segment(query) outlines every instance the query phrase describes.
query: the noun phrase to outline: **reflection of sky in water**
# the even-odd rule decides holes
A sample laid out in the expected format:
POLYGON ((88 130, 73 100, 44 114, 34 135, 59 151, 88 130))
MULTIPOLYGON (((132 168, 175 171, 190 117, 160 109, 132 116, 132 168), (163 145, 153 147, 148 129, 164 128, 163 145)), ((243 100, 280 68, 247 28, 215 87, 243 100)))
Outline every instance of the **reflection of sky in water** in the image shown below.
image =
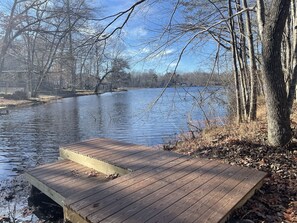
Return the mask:
MULTIPOLYGON (((162 143, 174 135, 187 130, 187 121, 190 112, 192 119, 203 119, 201 111, 195 104, 192 97, 182 89, 167 89, 164 95, 159 99, 158 103, 151 108, 150 105, 159 95, 162 89, 140 89, 126 92, 112 93, 108 93, 97 96, 85 96, 74 98, 67 98, 48 104, 20 109, 13 110, 7 115, 2 116, 0 122, 0 169, 1 173, 0 180, 15 174, 15 170, 23 170, 36 165, 56 160, 58 156, 58 145, 75 142, 94 137, 106 137, 144 145, 154 145, 162 143)), ((207 115, 220 116, 225 115, 225 108, 213 101, 209 98, 204 108, 207 115)), ((196 96, 197 88, 189 88, 190 93, 196 96)), ((221 90, 220 97, 224 95, 221 90)))

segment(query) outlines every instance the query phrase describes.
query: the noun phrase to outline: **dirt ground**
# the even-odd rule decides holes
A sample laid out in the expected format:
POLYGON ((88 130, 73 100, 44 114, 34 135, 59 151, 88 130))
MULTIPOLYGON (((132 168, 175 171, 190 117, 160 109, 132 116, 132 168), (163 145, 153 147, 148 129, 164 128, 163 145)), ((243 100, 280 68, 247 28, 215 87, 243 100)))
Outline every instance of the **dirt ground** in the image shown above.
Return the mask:
POLYGON ((74 93, 70 92, 70 93, 60 95, 54 96, 56 95, 44 95, 40 94, 39 96, 34 98, 30 98, 27 100, 19 100, 7 99, 2 96, 1 98, 0 96, 0 108, 3 107, 7 107, 9 108, 26 106, 43 103, 47 103, 53 101, 66 97, 73 97, 80 96, 91 95, 95 93, 92 91, 77 91, 74 93))
POLYGON ((2 97, 0 97, 0 107, 12 108, 16 107, 29 106, 35 104, 45 103, 56 100, 62 98, 57 96, 52 96, 42 95, 37 98, 31 98, 27 100, 20 100, 6 99, 2 97))

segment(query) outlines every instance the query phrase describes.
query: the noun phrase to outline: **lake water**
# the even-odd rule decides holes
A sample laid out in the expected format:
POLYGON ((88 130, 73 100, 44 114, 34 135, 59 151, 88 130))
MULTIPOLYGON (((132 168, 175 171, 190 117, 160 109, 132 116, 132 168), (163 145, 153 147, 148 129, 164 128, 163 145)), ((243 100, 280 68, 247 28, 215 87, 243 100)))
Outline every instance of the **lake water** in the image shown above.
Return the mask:
POLYGON ((146 145, 150 146, 160 144, 174 138, 175 135, 188 130, 187 121, 190 117, 194 120, 203 120, 203 114, 200 108, 202 104, 198 103, 201 95, 207 100, 203 104, 204 111, 208 117, 221 117, 226 115, 226 108, 216 99, 224 99, 226 95, 223 88, 213 87, 207 89, 194 87, 185 89, 176 89, 168 88, 155 105, 151 106, 156 98, 160 96, 162 89, 144 89, 130 90, 126 92, 108 93, 100 95, 83 96, 74 98, 66 98, 47 104, 13 110, 7 115, 0 116, 0 180, 17 175, 19 171, 23 171, 31 167, 41 164, 57 160, 58 156, 58 149, 59 145, 75 142, 95 137, 105 137, 133 143, 146 145))

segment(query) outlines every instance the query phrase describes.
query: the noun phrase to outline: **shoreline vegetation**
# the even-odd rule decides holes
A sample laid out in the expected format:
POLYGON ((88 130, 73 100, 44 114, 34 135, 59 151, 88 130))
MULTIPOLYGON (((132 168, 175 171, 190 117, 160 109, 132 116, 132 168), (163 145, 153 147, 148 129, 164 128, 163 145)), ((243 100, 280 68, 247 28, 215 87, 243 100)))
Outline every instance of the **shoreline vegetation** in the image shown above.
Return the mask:
MULTIPOLYGON (((297 222, 297 112, 292 114, 292 126, 294 135, 290 144, 284 147, 273 147, 268 145, 267 138, 267 133, 266 110, 263 101, 259 100, 259 104, 257 120, 253 122, 237 124, 231 121, 221 126, 213 125, 202 130, 197 134, 188 134, 182 135, 176 140, 168 144, 163 144, 162 149, 184 154, 194 157, 198 157, 218 160, 224 163, 257 169, 266 172, 268 175, 259 191, 243 206, 235 211, 230 217, 229 223, 242 222, 248 223, 261 222, 287 222, 285 223, 297 222)), ((22 174, 14 179, 0 182, 0 194, 2 198, 0 202, 0 206, 7 207, 8 213, 0 217, 0 222, 45 222, 32 214, 33 210, 27 206, 27 201, 30 191, 30 185, 24 180, 22 174), (16 221, 16 219, 22 219, 22 221, 16 221)), ((28 106, 43 103, 47 103, 64 97, 60 96, 52 96, 40 95, 39 98, 27 100, 12 100, 0 98, 0 106, 16 107, 28 106)), ((81 92, 71 96, 89 95, 95 92, 81 92)), ((296 111, 297 105, 292 109, 296 111)))

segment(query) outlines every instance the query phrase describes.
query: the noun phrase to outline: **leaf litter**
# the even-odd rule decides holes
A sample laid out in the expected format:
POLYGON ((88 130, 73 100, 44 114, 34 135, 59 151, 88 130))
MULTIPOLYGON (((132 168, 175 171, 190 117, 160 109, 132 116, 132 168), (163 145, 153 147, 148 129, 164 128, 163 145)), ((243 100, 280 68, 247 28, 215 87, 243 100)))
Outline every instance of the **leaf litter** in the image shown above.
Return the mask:
MULTIPOLYGON (((233 212, 228 222, 232 223, 239 222, 259 223, 266 222, 281 222, 288 223, 297 222, 297 144, 293 137, 292 143, 285 147, 272 147, 267 144, 266 135, 266 125, 264 121, 258 121, 254 123, 247 123, 240 125, 233 125, 217 127, 213 127, 210 129, 206 129, 200 133, 198 137, 192 138, 183 137, 173 143, 165 145, 164 149, 196 157, 215 159, 221 162, 240 166, 254 168, 268 173, 260 190, 256 191, 255 195, 247 201, 245 205, 233 212)), ((295 139, 297 135, 295 131, 295 139)))

